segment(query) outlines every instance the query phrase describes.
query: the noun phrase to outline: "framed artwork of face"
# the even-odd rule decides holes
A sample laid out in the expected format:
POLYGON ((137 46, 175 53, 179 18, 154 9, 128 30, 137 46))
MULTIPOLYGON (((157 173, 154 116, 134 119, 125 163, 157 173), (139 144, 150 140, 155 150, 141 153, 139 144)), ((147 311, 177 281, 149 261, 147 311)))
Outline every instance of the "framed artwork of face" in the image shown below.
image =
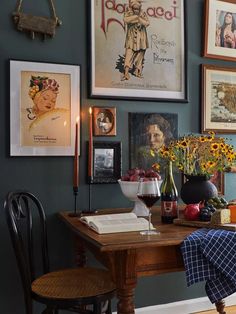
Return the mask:
POLYGON ((130 167, 132 168, 137 167, 146 169, 151 167, 156 161, 155 157, 152 157, 150 153, 150 149, 157 150, 164 144, 168 144, 173 138, 177 138, 178 134, 178 114, 162 113, 129 113, 129 121, 130 157, 130 167))
POLYGON ((234 0, 205 0, 205 22, 204 45, 203 56, 209 58, 225 60, 234 61, 236 60, 236 28, 235 30, 236 22, 236 4, 234 0))
POLYGON ((76 119, 80 114, 80 65, 72 65, 25 61, 15 60, 10 60, 10 126, 11 130, 10 147, 10 156, 74 156, 75 130, 76 119))

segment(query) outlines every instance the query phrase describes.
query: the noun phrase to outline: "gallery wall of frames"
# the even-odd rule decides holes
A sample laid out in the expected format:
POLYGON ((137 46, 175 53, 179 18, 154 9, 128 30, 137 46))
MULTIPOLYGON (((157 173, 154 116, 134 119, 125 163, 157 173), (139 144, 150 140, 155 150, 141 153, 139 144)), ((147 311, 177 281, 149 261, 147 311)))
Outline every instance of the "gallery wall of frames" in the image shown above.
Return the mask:
MULTIPOLYGON (((1 151, 0 157, 1 165, 0 196, 2 205, 7 191, 21 188, 33 191, 42 201, 49 219, 51 241, 55 244, 52 249, 52 266, 61 267, 73 261, 70 235, 58 220, 57 213, 61 210, 74 210, 75 202, 74 188, 77 188, 77 210, 95 211, 104 208, 115 208, 130 207, 131 203, 124 196, 117 181, 130 168, 150 168, 156 158, 150 155, 151 125, 159 124, 158 141, 164 143, 185 134, 215 132, 217 136, 226 137, 232 144, 236 145, 236 27, 236 5, 234 0, 155 0, 141 1, 139 8, 143 23, 133 31, 143 40, 137 43, 136 38, 132 38, 127 16, 134 14, 131 3, 140 1, 118 0, 76 0, 64 1, 54 0, 57 18, 52 23, 49 34, 39 27, 35 31, 12 20, 12 13, 16 12, 15 1, 2 0, 0 30, 0 118, 2 129, 0 133, 1 151)), ((149 280, 148 287, 150 294, 145 294, 146 281, 137 287, 137 307, 205 296, 203 286, 187 290, 180 273, 149 280), (164 278, 170 288, 168 295, 162 290, 156 296, 156 287, 163 286, 164 278), (175 285, 180 282, 181 290, 175 285)), ((9 260, 13 261, 13 253, 6 249, 10 245, 3 210, 0 214, 0 228, 4 242, 1 266, 4 285, 2 311, 9 314, 15 314, 14 303, 20 304, 18 280, 13 291, 9 288, 7 275, 11 276, 16 269, 14 264, 9 265, 9 260)), ((235 198, 235 166, 226 173, 215 173, 212 179, 221 195, 228 200, 235 198)), ((33 15, 36 19, 47 16, 46 20, 51 19, 48 1, 24 1, 23 8, 25 14, 33 15)), ((182 186, 182 175, 174 173, 178 190, 182 186)))

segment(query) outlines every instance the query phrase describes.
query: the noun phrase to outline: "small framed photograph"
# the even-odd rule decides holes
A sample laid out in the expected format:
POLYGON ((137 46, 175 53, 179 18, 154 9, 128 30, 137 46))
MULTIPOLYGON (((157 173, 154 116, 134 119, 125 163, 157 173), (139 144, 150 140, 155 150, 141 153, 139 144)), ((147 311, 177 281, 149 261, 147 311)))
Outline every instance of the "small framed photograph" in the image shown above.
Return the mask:
POLYGON ((93 142, 93 174, 90 182, 94 184, 99 183, 117 183, 117 181, 121 176, 121 142, 93 142))
MULTIPOLYGON (((71 65, 10 60, 10 156, 71 156, 74 154, 75 146, 76 123, 79 123, 80 107, 80 65, 71 65)), ((78 124, 78 133, 80 128, 78 124)), ((79 133, 76 137, 79 138, 79 133)))
POLYGON ((93 135, 96 136, 115 136, 116 134, 116 108, 114 107, 93 107, 93 135))
POLYGON ((218 191, 219 196, 220 195, 224 195, 225 191, 224 190, 224 172, 220 171, 215 171, 213 175, 210 179, 210 180, 216 187, 218 191))
POLYGON ((211 65, 202 65, 202 108, 201 131, 204 132, 213 131, 217 133, 236 133, 236 110, 235 106, 236 100, 236 68, 220 67, 215 66, 211 65))
POLYGON ((129 118, 130 158, 130 167, 133 168, 135 167, 147 169, 151 167, 156 161, 156 157, 151 156, 150 149, 157 150, 164 144, 168 145, 171 140, 178 137, 178 115, 169 113, 129 113, 129 118))
POLYGON ((123 0, 117 1, 89 0, 90 20, 90 96, 96 98, 133 99, 142 99, 156 101, 187 102, 187 67, 185 21, 185 0, 153 0, 143 1, 123 0))
POLYGON ((235 61, 236 59, 236 27, 235 29, 236 21, 236 4, 235 0, 205 0, 205 30, 204 47, 203 56, 210 58, 235 61))

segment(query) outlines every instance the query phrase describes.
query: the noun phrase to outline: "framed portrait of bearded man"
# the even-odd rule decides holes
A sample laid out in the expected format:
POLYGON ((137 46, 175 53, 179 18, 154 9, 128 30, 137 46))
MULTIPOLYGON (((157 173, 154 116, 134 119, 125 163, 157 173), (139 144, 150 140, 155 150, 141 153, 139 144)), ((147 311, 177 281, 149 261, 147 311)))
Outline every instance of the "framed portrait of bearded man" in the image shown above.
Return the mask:
POLYGON ((90 96, 96 98, 143 99, 147 100, 179 102, 187 102, 186 52, 185 47, 185 0, 89 0, 90 8, 90 86, 90 96))
POLYGON ((209 58, 226 60, 231 61, 235 61, 236 59, 236 4, 235 0, 205 0, 205 24, 204 41, 204 45, 203 56, 209 58))
POLYGON ((10 60, 10 156, 74 156, 75 146, 77 140, 78 153, 79 155, 79 124, 80 102, 80 65, 71 65, 36 62, 32 62, 16 60, 10 60))

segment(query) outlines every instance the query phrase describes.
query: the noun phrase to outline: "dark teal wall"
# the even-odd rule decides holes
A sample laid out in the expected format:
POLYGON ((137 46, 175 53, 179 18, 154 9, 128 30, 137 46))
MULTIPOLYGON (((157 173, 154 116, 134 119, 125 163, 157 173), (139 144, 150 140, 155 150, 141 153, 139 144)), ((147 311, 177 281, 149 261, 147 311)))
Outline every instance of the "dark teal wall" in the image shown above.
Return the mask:
MULTIPOLYGON (((200 100, 200 63, 214 64, 233 65, 232 63, 201 58, 202 38, 202 33, 203 0, 188 0, 187 17, 188 45, 187 44, 188 63, 189 103, 175 103, 87 99, 88 82, 87 67, 89 62, 88 57, 87 37, 88 33, 86 21, 87 12, 86 7, 87 0, 55 0, 58 15, 63 21, 62 27, 57 30, 55 39, 48 39, 44 42, 37 38, 33 41, 26 35, 15 30, 11 18, 11 14, 15 6, 15 0, 1 0, 0 27, 0 123, 1 127, 0 138, 1 147, 0 160, 0 201, 3 207, 4 198, 7 192, 19 188, 29 189, 34 193, 39 196, 43 203, 49 220, 51 260, 53 267, 62 267, 72 264, 72 250, 70 234, 56 216, 57 211, 73 208, 72 180, 73 162, 72 157, 9 157, 9 59, 63 63, 80 64, 82 68, 82 112, 87 114, 89 105, 117 106, 117 136, 113 140, 122 141, 123 148, 122 159, 124 172, 128 167, 128 112, 167 112, 178 113, 180 134, 191 132, 199 132, 200 100)), ((184 273, 160 275, 155 278, 146 278, 140 279, 136 292, 136 306, 138 307, 204 296, 203 284, 186 289, 184 273)), ((0 295, 1 313, 10 314, 24 314, 23 301, 19 277, 5 222, 3 208, 0 212, 0 231, 1 247, 0 270, 0 295)), ((92 186, 92 204, 94 208, 118 207, 130 205, 122 195, 119 186, 116 184, 92 186)), ((86 182, 86 165, 87 161, 85 143, 88 139, 88 128, 87 121, 82 120, 81 139, 79 206, 83 209, 88 208, 88 186, 86 182)), ((25 11, 39 15, 44 15, 48 10, 47 1, 30 1, 24 0, 25 11)), ((235 189, 234 174, 226 174, 226 198, 233 198, 235 189)), ((236 136, 230 136, 234 142, 236 136)))

